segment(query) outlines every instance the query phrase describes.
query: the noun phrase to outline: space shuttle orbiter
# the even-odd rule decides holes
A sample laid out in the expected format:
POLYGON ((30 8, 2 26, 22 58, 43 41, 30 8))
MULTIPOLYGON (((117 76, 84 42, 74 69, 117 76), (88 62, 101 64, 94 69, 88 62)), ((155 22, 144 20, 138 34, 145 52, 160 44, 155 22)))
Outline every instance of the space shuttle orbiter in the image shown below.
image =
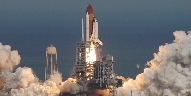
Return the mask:
MULTIPOLYGON (((93 9, 91 5, 89 4, 88 8, 87 6, 86 15, 86 41, 92 41, 93 43, 97 43, 101 45, 103 45, 103 44, 98 38, 98 23, 96 19, 93 15, 93 9)), ((83 29, 83 19, 82 21, 82 31, 83 29)), ((83 32, 82 33, 83 35, 83 32)))

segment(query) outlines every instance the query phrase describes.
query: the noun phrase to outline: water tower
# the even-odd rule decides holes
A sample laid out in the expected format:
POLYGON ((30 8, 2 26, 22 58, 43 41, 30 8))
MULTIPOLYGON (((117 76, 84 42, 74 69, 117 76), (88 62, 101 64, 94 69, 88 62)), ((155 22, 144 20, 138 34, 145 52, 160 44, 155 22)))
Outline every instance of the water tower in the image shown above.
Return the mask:
POLYGON ((57 52, 55 47, 51 44, 48 48, 47 46, 46 53, 46 58, 45 73, 45 80, 49 79, 51 74, 53 74, 53 73, 58 71, 57 60, 57 52))

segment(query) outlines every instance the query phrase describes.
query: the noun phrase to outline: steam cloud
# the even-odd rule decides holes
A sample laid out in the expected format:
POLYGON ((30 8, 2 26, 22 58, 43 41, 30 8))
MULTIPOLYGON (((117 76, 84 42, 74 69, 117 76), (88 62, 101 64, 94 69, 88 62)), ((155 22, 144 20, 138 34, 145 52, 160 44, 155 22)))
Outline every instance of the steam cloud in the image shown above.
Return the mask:
POLYGON ((117 90, 118 94, 118 96, 190 96, 191 94, 191 31, 187 34, 183 31, 176 31, 172 34, 176 37, 173 43, 160 46, 159 47, 159 51, 158 53, 154 53, 154 59, 148 62, 147 65, 150 67, 144 69, 144 72, 138 75, 137 76, 135 80, 131 79, 130 79, 125 82, 124 83, 123 87, 119 87, 117 90))
POLYGON ((22 67, 18 67, 15 73, 7 72, 2 73, 0 76, 0 77, 4 79, 0 81, 4 81, 4 84, 2 85, 1 92, 5 94, 2 95, 9 96, 45 96, 51 94, 59 94, 60 90, 57 87, 55 82, 47 80, 42 85, 39 81, 38 83, 38 78, 34 75, 31 68, 26 67, 20 68, 22 67))
POLYGON ((1 41, 0 43, 0 73, 5 71, 9 71, 9 72, 13 70, 14 67, 20 63, 20 59, 21 59, 20 55, 19 55, 17 50, 11 51, 11 47, 8 45, 2 45, 1 41))

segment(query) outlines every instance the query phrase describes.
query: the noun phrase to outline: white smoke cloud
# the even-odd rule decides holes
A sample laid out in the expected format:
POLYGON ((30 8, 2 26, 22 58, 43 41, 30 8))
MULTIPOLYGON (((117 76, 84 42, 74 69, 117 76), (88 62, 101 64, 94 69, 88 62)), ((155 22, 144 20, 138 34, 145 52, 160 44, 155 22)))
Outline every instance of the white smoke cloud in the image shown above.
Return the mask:
POLYGON ((29 86, 25 88, 13 89, 11 90, 9 95, 12 96, 58 96, 60 92, 60 91, 57 87, 55 82, 47 80, 47 81, 44 82, 43 85, 42 85, 35 83, 30 84, 29 86))
POLYGON ((55 74, 51 74, 49 80, 54 82, 58 85, 61 84, 62 80, 62 76, 61 73, 60 73, 56 71, 56 72, 53 73, 55 74))
POLYGON ((57 86, 56 83, 50 80, 48 80, 43 83, 39 82, 38 79, 33 73, 31 68, 25 67, 24 68, 18 67, 14 73, 9 72, 5 72, 1 74, 0 75, 1 79, 0 81, 2 81, 5 83, 2 83, 1 92, 4 92, 4 95, 7 96, 58 96, 60 92, 60 91, 57 86))
POLYGON ((2 90, 6 92, 7 91, 11 90, 12 89, 23 88, 28 87, 29 84, 35 82, 39 81, 38 80, 38 78, 33 75, 32 70, 31 68, 23 67, 25 68, 18 67, 20 68, 17 68, 15 73, 7 72, 3 72, 5 73, 0 74, 0 77, 5 77, 6 79, 5 84, 4 82, 4 86, 2 90))
POLYGON ((54 74, 51 74, 49 79, 48 80, 48 81, 52 81, 55 82, 58 87, 58 88, 60 91, 61 92, 68 92, 72 94, 75 94, 79 92, 81 87, 77 84, 75 79, 71 78, 69 78, 64 82, 62 82, 62 77, 61 73, 57 72, 54 72, 54 74))
POLYGON ((11 47, 8 45, 2 45, 1 41, 0 44, 0 73, 6 71, 12 71, 14 67, 18 65, 19 64, 21 59, 20 55, 19 55, 17 50, 15 50, 11 51, 11 47))
POLYGON ((117 90, 118 96, 187 96, 191 95, 191 32, 187 32, 189 33, 187 34, 183 31, 176 31, 172 34, 176 37, 173 43, 160 46, 159 47, 159 52, 154 54, 154 59, 150 61, 146 64, 150 66, 150 67, 144 69, 144 72, 138 75, 137 76, 135 80, 131 79, 127 80, 129 81, 124 82, 123 87, 119 87, 117 90))
POLYGON ((62 92, 70 92, 71 94, 75 94, 79 92, 81 88, 76 82, 76 80, 72 78, 68 78, 65 82, 62 82, 60 86, 63 88, 61 89, 60 87, 60 90, 62 90, 62 92))

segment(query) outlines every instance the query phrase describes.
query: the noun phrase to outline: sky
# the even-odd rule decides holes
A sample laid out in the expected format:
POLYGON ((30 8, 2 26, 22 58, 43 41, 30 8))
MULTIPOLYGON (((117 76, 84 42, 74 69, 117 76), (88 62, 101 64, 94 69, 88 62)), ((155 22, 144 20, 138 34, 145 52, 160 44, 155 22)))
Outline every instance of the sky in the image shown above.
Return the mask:
POLYGON ((173 27, 173 28, 189 30, 186 27, 190 27, 191 15, 190 11, 191 7, 191 1, 189 0, 179 1, 181 0, 155 0, 157 1, 149 0, 141 0, 143 1, 135 0, 122 0, 118 1, 114 0, 93 0, 76 1, 68 0, 12 0, 0 0, 0 30, 7 29, 43 29, 52 28, 54 29, 68 27, 78 27, 81 23, 81 19, 84 15, 86 7, 90 4, 94 7, 94 15, 99 18, 97 19, 102 22, 100 23, 100 27, 113 27, 122 28, 127 27, 134 28, 132 27, 141 28, 156 28, 161 29, 173 27))
MULTIPOLYGON (((142 70, 145 63, 153 58, 153 53, 158 51, 158 46, 167 43, 171 43, 174 39, 172 33, 177 30, 187 31, 191 30, 191 11, 190 13, 191 5, 190 7, 191 1, 189 0, 128 0, 82 0, 20 0, 0 0, 0 41, 5 45, 10 45, 13 50, 18 50, 22 58, 21 61, 22 64, 31 63, 27 61, 29 57, 32 58, 38 54, 40 56, 38 60, 34 61, 38 64, 43 63, 44 65, 44 59, 45 50, 48 45, 52 44, 56 47, 60 57, 59 62, 65 62, 72 65, 68 66, 72 68, 75 61, 75 43, 80 40, 81 36, 81 18, 85 18, 86 7, 90 4, 92 5, 94 11, 94 15, 97 19, 99 23, 99 38, 104 44, 102 53, 105 54, 110 53, 114 55, 115 60, 118 65, 114 66, 120 71, 116 72, 124 76, 126 74, 119 69, 129 70, 132 68, 126 69, 131 65, 127 65, 126 67, 119 65, 123 63, 126 64, 134 64, 136 69, 136 64, 141 65, 142 70), (67 58, 64 54, 68 54, 67 58)), ((34 63, 30 66, 36 66, 34 63)), ((135 73, 137 74, 141 72, 140 71, 135 73)), ((67 69, 67 71, 71 69, 67 69)))

